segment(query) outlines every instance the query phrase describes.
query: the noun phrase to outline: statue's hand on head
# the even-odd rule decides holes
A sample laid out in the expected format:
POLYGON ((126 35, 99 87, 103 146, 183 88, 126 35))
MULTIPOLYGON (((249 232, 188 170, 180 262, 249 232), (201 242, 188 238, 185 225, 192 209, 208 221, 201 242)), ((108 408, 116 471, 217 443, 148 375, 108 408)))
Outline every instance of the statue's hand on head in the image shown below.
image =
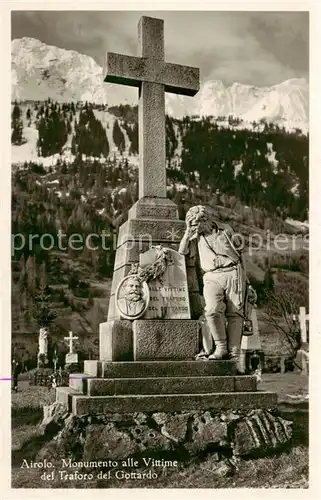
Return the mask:
POLYGON ((190 240, 195 238, 205 233, 210 233, 211 231, 210 217, 208 212, 205 206, 201 205, 197 205, 190 208, 186 215, 186 235, 188 235, 190 240))
POLYGON ((198 236, 199 223, 195 222, 195 220, 187 220, 186 223, 186 234, 190 240, 197 238, 198 236))

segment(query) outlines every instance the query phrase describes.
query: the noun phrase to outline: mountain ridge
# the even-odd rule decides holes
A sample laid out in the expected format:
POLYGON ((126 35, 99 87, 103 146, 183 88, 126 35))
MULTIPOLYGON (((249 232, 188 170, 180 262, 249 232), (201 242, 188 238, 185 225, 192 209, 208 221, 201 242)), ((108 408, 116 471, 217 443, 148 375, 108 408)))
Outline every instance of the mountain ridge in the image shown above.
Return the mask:
MULTIPOLYGON (((102 76, 103 70, 92 57, 80 53, 46 44, 35 38, 24 37, 12 40, 12 100, 45 100, 50 98, 59 102, 84 101, 112 106, 120 104, 137 104, 137 90, 128 87, 104 83, 102 76)), ((261 87, 235 82, 227 87, 219 80, 202 81, 199 92, 193 99, 173 94, 166 93, 166 110, 169 115, 178 118, 187 115, 223 117, 232 116, 243 121, 246 126, 251 126, 251 122, 265 120, 284 127, 289 130, 301 129, 305 134, 308 130, 308 82, 302 78, 294 78, 270 87, 261 87)))

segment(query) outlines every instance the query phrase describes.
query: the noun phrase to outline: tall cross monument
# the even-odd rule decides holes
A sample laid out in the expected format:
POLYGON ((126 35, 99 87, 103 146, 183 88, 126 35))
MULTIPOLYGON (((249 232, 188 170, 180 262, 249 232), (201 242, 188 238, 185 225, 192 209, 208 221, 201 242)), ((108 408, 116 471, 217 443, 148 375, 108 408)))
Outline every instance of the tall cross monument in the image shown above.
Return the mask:
MULTIPOLYGON (((236 367, 232 361, 214 361, 206 363, 194 361, 195 354, 199 351, 199 317, 203 311, 199 298, 198 284, 192 256, 186 259, 177 252, 179 242, 185 230, 185 221, 179 220, 177 205, 166 197, 165 152, 165 117, 164 92, 169 91, 193 96, 198 91, 199 79, 198 70, 164 62, 163 24, 161 20, 142 17, 139 26, 141 58, 112 54, 107 55, 107 81, 140 87, 139 109, 140 151, 139 199, 129 211, 128 218, 119 229, 107 321, 100 324, 99 360, 85 360, 84 365, 84 374, 70 377, 69 387, 58 387, 56 400, 62 403, 75 415, 97 415, 111 413, 164 412, 168 414, 199 410, 272 407, 276 405, 276 394, 256 391, 256 377, 235 377, 236 367), (124 315, 118 306, 123 297, 119 297, 119 291, 138 264, 143 266, 157 259, 157 247, 165 249, 170 258, 160 280, 152 279, 145 283, 147 309, 143 309, 140 315, 130 317, 129 311, 124 315), (218 375, 225 375, 222 384, 218 375)), ((104 431, 104 442, 109 445, 109 434, 104 431)))
POLYGON ((139 88, 139 155, 140 159, 139 172, 139 198, 148 197, 166 198, 166 162, 165 139, 165 97, 164 92, 170 92, 183 95, 192 96, 199 91, 199 69, 191 67, 165 62, 164 47, 164 20, 144 16, 140 20, 138 26, 140 49, 140 57, 134 57, 126 55, 111 53, 107 53, 106 64, 107 75, 105 81, 139 88))
MULTIPOLYGON (((136 322, 123 319, 117 306, 117 287, 132 269, 132 265, 140 265, 143 253, 153 246, 161 245, 177 250, 179 242, 185 230, 185 222, 179 220, 177 204, 166 197, 165 96, 165 91, 190 96, 195 95, 199 89, 199 69, 166 62, 164 54, 164 20, 142 16, 138 25, 140 48, 140 57, 136 57, 112 53, 107 53, 104 81, 113 83, 139 87, 139 200, 129 209, 128 218, 119 229, 107 321, 100 324, 100 360, 111 361, 138 360, 138 334, 134 332, 136 322)), ((184 290, 187 310, 185 317, 194 340, 193 346, 197 344, 198 334, 197 326, 194 320, 200 315, 201 307, 196 275, 195 266, 190 263, 186 272, 191 286, 188 290, 185 277, 185 289, 180 280, 176 289, 184 290)), ((151 304, 145 316, 149 327, 153 324, 157 328, 156 323, 147 318, 160 319, 164 311, 160 305, 155 313, 151 304)), ((164 332, 159 331, 156 338, 160 339, 164 332)), ((186 329, 186 323, 180 323, 182 330, 186 329)), ((169 326, 168 321, 164 327, 167 332, 169 326)), ((154 305, 158 300, 156 296, 154 305)))

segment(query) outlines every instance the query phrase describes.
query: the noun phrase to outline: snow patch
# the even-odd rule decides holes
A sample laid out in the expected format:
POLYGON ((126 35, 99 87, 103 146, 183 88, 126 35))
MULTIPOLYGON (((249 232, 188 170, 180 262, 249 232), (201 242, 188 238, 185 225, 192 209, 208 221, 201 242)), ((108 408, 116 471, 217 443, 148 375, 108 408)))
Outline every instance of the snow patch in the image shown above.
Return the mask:
POLYGON ((273 149, 273 144, 271 143, 267 143, 267 152, 265 156, 265 157, 273 167, 273 173, 276 174, 278 173, 278 168, 279 161, 274 157, 276 157, 276 153, 273 149))
POLYGON ((188 188, 187 185, 186 185, 182 183, 175 183, 175 187, 177 191, 184 192, 182 191, 187 191, 188 188))
POLYGON ((307 221, 303 221, 305 222, 295 220, 290 218, 288 218, 284 221, 287 223, 291 225, 296 227, 305 229, 309 229, 309 222, 307 221))
POLYGON ((236 178, 239 173, 242 172, 243 164, 243 163, 241 160, 240 162, 234 165, 234 178, 236 178))
POLYGON ((300 184, 298 183, 297 183, 290 189, 291 193, 296 197, 299 197, 300 196, 299 191, 300 184))

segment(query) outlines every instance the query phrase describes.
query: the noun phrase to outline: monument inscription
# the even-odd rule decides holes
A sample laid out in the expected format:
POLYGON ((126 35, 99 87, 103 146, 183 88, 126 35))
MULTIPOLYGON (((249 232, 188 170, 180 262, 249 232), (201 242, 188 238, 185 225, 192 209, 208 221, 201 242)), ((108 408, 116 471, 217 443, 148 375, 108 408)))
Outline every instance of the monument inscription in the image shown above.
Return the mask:
MULTIPOLYGON (((190 319, 190 310, 186 272, 184 256, 182 256, 175 250, 168 248, 166 250, 169 257, 165 270, 160 276, 148 282, 149 290, 149 304, 143 318, 146 319, 190 319)), ((140 267, 144 269, 144 267, 154 262, 157 258, 157 249, 152 248, 140 256, 140 267)))

